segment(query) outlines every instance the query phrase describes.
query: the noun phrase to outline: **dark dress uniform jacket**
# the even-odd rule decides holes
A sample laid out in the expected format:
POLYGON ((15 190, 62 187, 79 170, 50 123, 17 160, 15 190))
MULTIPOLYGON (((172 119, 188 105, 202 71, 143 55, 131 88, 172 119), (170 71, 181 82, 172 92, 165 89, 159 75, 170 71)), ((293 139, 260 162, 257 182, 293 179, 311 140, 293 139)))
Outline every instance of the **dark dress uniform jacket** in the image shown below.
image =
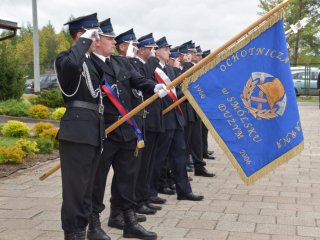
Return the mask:
MULTIPOLYGON (((163 107, 163 103, 162 99, 158 99, 146 107, 147 114, 145 123, 145 127, 146 131, 154 132, 161 133, 159 132, 164 132, 165 128, 164 118, 162 114, 163 107)), ((159 64, 159 60, 158 59, 154 57, 150 57, 146 63, 145 66, 145 71, 146 77, 151 79, 156 83, 158 83, 154 76, 154 72, 156 68, 159 64)))
MULTIPOLYGON (((185 123, 183 113, 178 111, 180 110, 176 107, 164 115, 165 124, 165 128, 168 130, 173 130, 175 129, 184 127, 185 123)), ((175 75, 174 70, 173 68, 169 66, 165 66, 165 70, 164 68, 163 70, 169 78, 171 81, 175 79, 175 75)), ((164 108, 166 108, 173 104, 174 102, 168 95, 163 98, 163 102, 164 108)), ((179 88, 176 88, 177 99, 184 95, 183 94, 179 88)), ((161 68, 160 64, 158 67, 161 68)))
MULTIPOLYGON (((181 106, 183 110, 186 122, 194 122, 198 120, 199 118, 197 114, 188 101, 187 100, 181 104, 181 106)), ((190 62, 187 62, 183 64, 183 66, 182 73, 186 71, 192 67, 194 66, 194 64, 190 62)))
MULTIPOLYGON (((118 92, 120 100, 122 101, 122 103, 127 109, 129 111, 133 108, 132 99, 132 94, 131 89, 134 88, 142 91, 151 95, 153 92, 155 85, 153 81, 146 79, 139 73, 133 68, 128 59, 118 56, 110 56, 110 63, 105 63, 95 55, 91 54, 92 61, 93 61, 97 69, 102 70, 102 74, 104 75, 104 79, 108 81, 109 85, 115 87, 115 92, 118 92)), ((122 125, 111 132, 107 137, 112 140, 117 142, 130 141, 136 138, 136 136, 130 125, 124 122, 122 125)), ((104 108, 104 112, 105 126, 108 127, 116 121, 115 116, 119 116, 119 112, 110 100, 105 96, 103 100, 104 108)))
MULTIPOLYGON (((127 58, 135 70, 138 72, 143 76, 145 76, 145 71, 144 64, 137 58, 127 58)), ((142 96, 139 95, 139 91, 135 89, 133 89, 131 90, 132 94, 132 102, 133 108, 137 107, 139 105, 144 101, 144 97, 142 93, 142 96)), ((143 132, 144 129, 144 123, 143 119, 144 109, 134 116, 134 117, 139 127, 143 132)))
MULTIPOLYGON (((56 65, 59 82, 64 92, 68 94, 74 93, 80 81, 80 85, 76 94, 71 97, 64 97, 65 104, 70 101, 78 100, 98 104, 99 98, 93 98, 88 89, 85 79, 81 74, 82 70, 82 64, 84 61, 87 65, 91 76, 92 84, 94 89, 98 88, 100 83, 100 78, 99 74, 95 69, 90 59, 85 57, 85 53, 91 44, 92 40, 81 38, 70 50, 59 54, 56 59, 56 65)), ((100 117, 99 112, 83 108, 68 108, 61 120, 59 133, 58 131, 57 139, 71 142, 87 144, 94 146, 100 146, 103 135, 100 127, 99 129, 100 121, 100 117)))

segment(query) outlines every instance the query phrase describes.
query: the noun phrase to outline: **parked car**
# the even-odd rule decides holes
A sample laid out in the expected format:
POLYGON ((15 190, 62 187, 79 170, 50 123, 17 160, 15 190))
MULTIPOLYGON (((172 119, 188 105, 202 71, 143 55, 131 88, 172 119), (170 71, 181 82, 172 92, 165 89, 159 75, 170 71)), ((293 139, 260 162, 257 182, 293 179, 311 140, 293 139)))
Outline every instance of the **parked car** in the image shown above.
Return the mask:
POLYGON ((309 75, 306 71, 305 67, 292 67, 291 70, 293 80, 296 93, 297 96, 304 95, 310 95, 314 96, 320 94, 318 93, 317 84, 320 72, 320 70, 319 69, 314 67, 310 68, 310 81, 308 81, 309 79, 309 75))
MULTIPOLYGON (((58 86, 57 78, 56 74, 46 74, 40 76, 40 90, 49 89, 54 88, 58 86)), ((27 79, 25 84, 26 84, 25 92, 28 93, 33 93, 34 91, 34 79, 27 79)))

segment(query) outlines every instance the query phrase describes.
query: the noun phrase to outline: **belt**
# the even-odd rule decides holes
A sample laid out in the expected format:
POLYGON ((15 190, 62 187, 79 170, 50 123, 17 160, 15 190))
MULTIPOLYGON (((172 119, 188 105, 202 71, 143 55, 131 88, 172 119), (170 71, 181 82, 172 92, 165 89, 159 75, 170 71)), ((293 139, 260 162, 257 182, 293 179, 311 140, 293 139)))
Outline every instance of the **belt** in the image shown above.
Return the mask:
POLYGON ((101 114, 103 114, 104 108, 104 107, 105 106, 83 101, 75 100, 76 101, 71 101, 66 103, 67 108, 75 107, 88 109, 91 110, 99 112, 101 114))
POLYGON ((105 120, 113 121, 117 121, 122 117, 120 115, 105 115, 103 116, 105 120))
MULTIPOLYGON (((122 116, 118 115, 104 115, 104 119, 111 121, 115 121, 119 120, 122 116)), ((143 116, 143 112, 141 111, 137 113, 136 116, 144 117, 143 116)))

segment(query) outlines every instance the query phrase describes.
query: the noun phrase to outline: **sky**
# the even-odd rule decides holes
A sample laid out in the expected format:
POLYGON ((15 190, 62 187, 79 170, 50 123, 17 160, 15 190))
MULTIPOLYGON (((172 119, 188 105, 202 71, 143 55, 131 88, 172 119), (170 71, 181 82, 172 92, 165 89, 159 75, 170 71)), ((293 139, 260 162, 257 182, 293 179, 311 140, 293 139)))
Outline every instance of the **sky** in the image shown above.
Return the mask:
MULTIPOLYGON (((177 46, 187 41, 192 40, 204 50, 213 50, 219 47, 236 35, 259 18, 258 0, 163 0, 159 1, 153 0, 37 0, 38 24, 39 28, 46 25, 50 22, 55 28, 56 32, 61 32, 63 25, 71 16, 77 17, 97 12, 100 22, 110 17, 115 33, 118 34, 133 28, 137 38, 152 32, 155 40, 165 36, 170 45, 177 46)), ((19 26, 27 26, 27 24, 32 24, 32 0, 1 0, 0 9, 0 19, 17 22, 19 26)))

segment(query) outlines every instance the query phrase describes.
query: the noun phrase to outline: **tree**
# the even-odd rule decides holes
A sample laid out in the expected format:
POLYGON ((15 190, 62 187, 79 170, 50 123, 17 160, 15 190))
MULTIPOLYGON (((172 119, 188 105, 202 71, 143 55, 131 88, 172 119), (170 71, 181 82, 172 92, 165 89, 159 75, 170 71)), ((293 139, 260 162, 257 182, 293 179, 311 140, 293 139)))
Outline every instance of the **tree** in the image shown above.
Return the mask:
POLYGON ((0 75, 0 100, 13 99, 19 99, 23 92, 25 87, 24 70, 20 64, 18 59, 15 55, 15 51, 14 47, 11 43, 11 41, 2 41, 0 44, 0 70, 1 68, 0 75))
POLYGON ((24 28, 22 28, 20 34, 16 37, 18 38, 17 42, 15 46, 15 50, 17 58, 20 64, 26 69, 27 74, 31 79, 33 76, 33 39, 32 32, 28 31, 27 30, 26 32, 24 28))
MULTIPOLYGON (((305 17, 310 17, 311 21, 307 25, 306 27, 302 29, 296 34, 292 34, 287 40, 290 46, 289 50, 291 63, 296 66, 299 63, 309 63, 317 59, 319 55, 320 51, 320 0, 292 0, 286 10, 285 19, 285 25, 287 30, 291 24, 294 24, 305 17)), ((259 6, 262 11, 260 14, 263 14, 269 11, 283 0, 259 0, 259 6)))

